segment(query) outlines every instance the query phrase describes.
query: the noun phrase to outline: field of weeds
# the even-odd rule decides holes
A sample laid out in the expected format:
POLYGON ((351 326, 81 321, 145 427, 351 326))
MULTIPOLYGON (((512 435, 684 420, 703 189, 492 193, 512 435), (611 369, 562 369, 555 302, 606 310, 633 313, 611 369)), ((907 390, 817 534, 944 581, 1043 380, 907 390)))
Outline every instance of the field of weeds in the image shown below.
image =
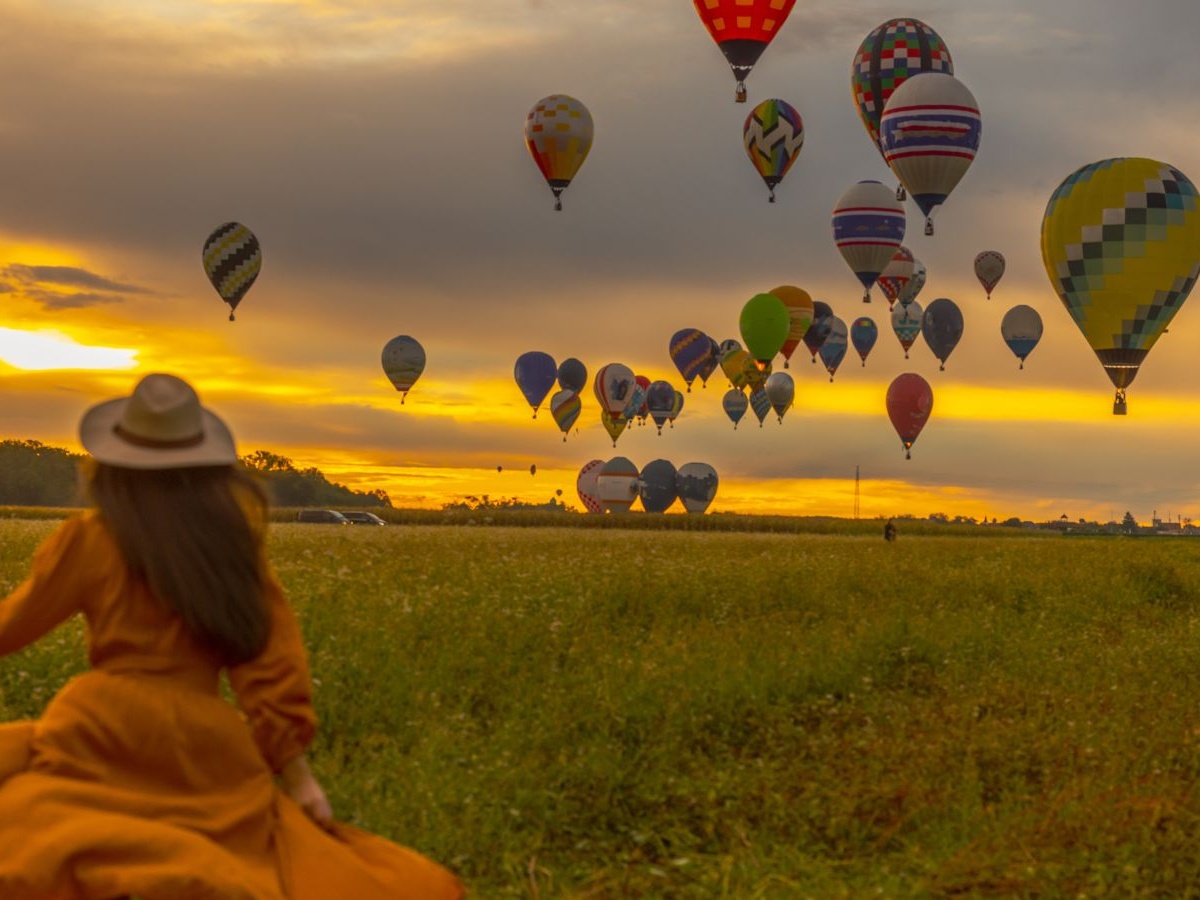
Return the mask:
MULTIPOLYGON (((778 897, 1186 897, 1200 893, 1200 545, 1189 540, 902 535, 894 545, 877 535, 499 526, 408 525, 372 528, 276 524, 271 554, 301 618, 310 649, 322 730, 312 754, 339 816, 414 847, 456 869, 479 898, 778 897)), ((0 720, 36 715, 61 683, 84 664, 82 629, 74 623, 0 664, 0 720)), ((0 590, 14 587, 53 521, 0 522, 0 590)))

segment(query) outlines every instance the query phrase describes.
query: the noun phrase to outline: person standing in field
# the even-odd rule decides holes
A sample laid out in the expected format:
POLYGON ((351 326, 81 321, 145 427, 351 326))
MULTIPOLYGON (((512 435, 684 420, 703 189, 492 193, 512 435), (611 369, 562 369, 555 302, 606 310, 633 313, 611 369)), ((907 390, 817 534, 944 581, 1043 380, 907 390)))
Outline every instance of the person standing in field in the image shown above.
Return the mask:
POLYGON ((885 540, 889 542, 893 542, 896 540, 897 530, 893 520, 889 519, 885 525, 884 534, 885 540))
POLYGON ((414 851, 334 820, 329 802, 305 759, 316 728, 307 660, 296 620, 265 555, 266 498, 262 489, 239 464, 232 435, 186 382, 166 374, 143 377, 131 395, 89 408, 80 425, 80 441, 91 456, 85 474, 93 509, 69 519, 37 550, 28 579, 0 603, 0 657, 23 648, 78 612, 86 618, 90 669, 66 684, 36 721, 0 724, 0 898, 77 898, 104 900, 126 896, 224 900, 461 898, 465 890, 456 876, 414 851), (220 696, 217 686, 223 669, 245 716, 220 696))

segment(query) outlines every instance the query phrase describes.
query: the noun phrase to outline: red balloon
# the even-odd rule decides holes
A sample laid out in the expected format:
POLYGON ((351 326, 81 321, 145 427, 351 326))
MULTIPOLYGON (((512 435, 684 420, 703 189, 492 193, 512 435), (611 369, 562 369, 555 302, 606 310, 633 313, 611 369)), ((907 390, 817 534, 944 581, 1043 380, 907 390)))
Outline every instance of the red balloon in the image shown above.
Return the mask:
POLYGON ((788 17, 796 0, 694 0, 695 7, 706 28, 725 56, 737 81, 737 91, 735 95, 736 102, 746 102, 745 80, 763 52, 788 17))
POLYGON ((933 404, 933 395, 931 387, 925 379, 916 373, 903 373, 893 380, 887 391, 886 404, 889 417, 906 450, 906 458, 911 458, 910 451, 931 413, 933 404))

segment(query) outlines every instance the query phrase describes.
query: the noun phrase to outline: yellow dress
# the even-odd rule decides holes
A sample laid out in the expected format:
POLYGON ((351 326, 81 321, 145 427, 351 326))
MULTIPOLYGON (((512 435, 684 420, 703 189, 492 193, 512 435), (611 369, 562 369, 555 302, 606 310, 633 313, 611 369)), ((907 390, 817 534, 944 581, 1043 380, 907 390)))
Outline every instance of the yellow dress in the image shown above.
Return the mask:
POLYGON ((244 716, 218 695, 220 663, 186 634, 180 621, 130 574, 98 514, 91 512, 66 521, 36 552, 29 578, 0 604, 0 657, 33 642, 78 611, 86 617, 91 670, 69 681, 37 720, 0 725, 0 895, 4 900, 137 897, 147 900, 225 900, 459 898, 465 894, 458 878, 420 854, 353 827, 337 823, 329 833, 316 825, 275 783, 274 773, 308 746, 315 732, 307 661, 297 624, 274 574, 267 579, 272 622, 269 642, 260 657, 227 671, 244 716))

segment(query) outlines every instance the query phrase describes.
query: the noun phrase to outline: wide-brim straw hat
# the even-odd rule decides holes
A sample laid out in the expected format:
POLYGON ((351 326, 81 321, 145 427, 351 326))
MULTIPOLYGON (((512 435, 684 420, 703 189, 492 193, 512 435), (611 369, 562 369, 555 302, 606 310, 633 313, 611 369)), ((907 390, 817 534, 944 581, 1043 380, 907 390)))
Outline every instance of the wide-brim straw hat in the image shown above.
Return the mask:
POLYGON ((218 416, 202 406, 196 393, 187 382, 170 374, 149 374, 139 382, 131 395, 97 404, 86 411, 80 423, 79 435, 83 447, 99 462, 118 467, 137 469, 162 469, 235 464, 238 459, 234 440, 228 428, 218 416))

